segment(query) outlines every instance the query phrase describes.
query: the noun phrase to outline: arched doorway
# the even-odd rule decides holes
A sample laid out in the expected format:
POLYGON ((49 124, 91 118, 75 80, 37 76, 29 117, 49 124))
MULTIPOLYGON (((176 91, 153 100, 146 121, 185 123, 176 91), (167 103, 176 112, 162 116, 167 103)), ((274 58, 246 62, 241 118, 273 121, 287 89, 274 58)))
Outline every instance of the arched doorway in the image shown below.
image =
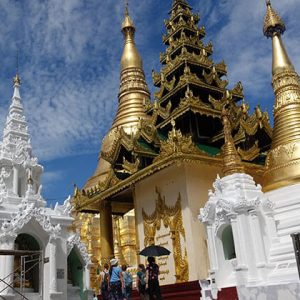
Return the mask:
POLYGON ((78 255, 75 246, 70 253, 67 260, 68 270, 68 284, 72 284, 73 287, 78 287, 80 290, 80 298, 83 299, 83 287, 84 289, 83 282, 83 277, 84 267, 78 255))
MULTIPOLYGON (((25 271, 25 277, 22 284, 24 288, 31 292, 38 293, 40 284, 39 280, 40 278, 39 262, 40 258, 36 253, 35 255, 26 255, 22 256, 23 258, 23 268, 25 271)), ((15 241, 15 250, 34 251, 39 251, 40 249, 39 243, 37 241, 34 237, 28 234, 19 234, 15 241)), ((14 261, 14 268, 15 272, 14 287, 20 288, 21 282, 21 264, 22 258, 19 256, 15 256, 14 261)))
POLYGON ((233 234, 231 225, 227 225, 223 230, 222 235, 222 241, 224 254, 225 260, 230 260, 236 258, 236 257, 233 234))

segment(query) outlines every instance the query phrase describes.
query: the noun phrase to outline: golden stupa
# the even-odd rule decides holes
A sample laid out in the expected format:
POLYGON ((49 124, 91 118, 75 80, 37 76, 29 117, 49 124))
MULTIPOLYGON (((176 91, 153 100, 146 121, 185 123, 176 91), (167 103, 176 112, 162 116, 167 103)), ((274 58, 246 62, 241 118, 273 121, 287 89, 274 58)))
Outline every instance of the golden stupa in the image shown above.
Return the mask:
MULTIPOLYGON (((160 53, 161 71, 151 73, 156 90, 151 101, 143 70, 142 61, 134 42, 135 27, 126 7, 122 30, 125 41, 123 53, 121 60, 119 101, 118 110, 110 130, 103 141, 96 170, 92 177, 88 179, 83 188, 76 188, 73 200, 78 214, 75 226, 80 230, 82 239, 88 244, 95 267, 115 256, 125 263, 135 267, 140 260, 139 251, 146 246, 155 243, 169 248, 171 255, 160 260, 161 272, 160 278, 161 284, 174 284, 206 278, 208 270, 208 259, 206 238, 203 227, 196 218, 199 208, 204 206, 207 199, 207 193, 218 174, 250 173, 258 183, 262 183, 266 153, 271 147, 272 128, 269 123, 269 116, 257 106, 252 114, 249 114, 249 106, 244 100, 243 87, 240 81, 230 88, 229 83, 226 79, 227 67, 224 61, 217 63, 212 60, 213 44, 202 41, 205 36, 205 26, 199 27, 200 16, 194 13, 186 0, 173 0, 172 8, 165 23, 166 33, 163 37, 163 42, 166 47, 165 53, 160 53)), ((96 290, 97 274, 95 268, 91 273, 92 285, 96 290)))
POLYGON ((266 171, 264 177, 264 190, 266 191, 275 189, 284 186, 292 184, 300 179, 300 90, 299 77, 294 68, 288 56, 281 37, 286 30, 284 22, 282 20, 272 7, 270 1, 267 1, 267 12, 265 18, 263 29, 265 36, 272 39, 273 55, 272 71, 273 77, 272 83, 275 95, 274 114, 274 125, 271 150, 269 152, 266 161, 266 171))

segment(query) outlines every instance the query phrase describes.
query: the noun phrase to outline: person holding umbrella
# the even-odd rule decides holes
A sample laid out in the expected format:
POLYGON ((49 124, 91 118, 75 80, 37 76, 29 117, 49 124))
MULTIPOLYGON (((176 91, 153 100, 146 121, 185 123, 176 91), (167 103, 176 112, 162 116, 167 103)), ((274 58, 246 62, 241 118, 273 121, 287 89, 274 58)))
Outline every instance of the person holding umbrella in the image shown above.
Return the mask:
POLYGON ((159 266, 155 263, 155 259, 154 256, 162 256, 169 255, 171 252, 167 249, 159 245, 150 245, 142 250, 139 254, 144 256, 148 256, 148 263, 146 270, 146 275, 148 287, 149 299, 152 300, 154 299, 161 300, 163 299, 161 295, 161 294, 158 277, 159 275, 159 266))
POLYGON ((155 262, 155 258, 150 256, 147 260, 148 260, 148 264, 146 270, 146 281, 148 285, 148 287, 149 299, 152 300, 157 299, 155 300, 160 300, 164 299, 162 298, 160 289, 158 277, 159 275, 159 267, 155 262))

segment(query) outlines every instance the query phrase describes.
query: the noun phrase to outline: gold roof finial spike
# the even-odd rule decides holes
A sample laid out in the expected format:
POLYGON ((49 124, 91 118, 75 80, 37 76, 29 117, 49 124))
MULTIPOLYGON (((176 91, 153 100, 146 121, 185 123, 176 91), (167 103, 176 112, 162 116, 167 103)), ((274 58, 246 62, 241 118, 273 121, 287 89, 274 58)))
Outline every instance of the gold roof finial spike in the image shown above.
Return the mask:
POLYGON ((264 190, 266 191, 275 189, 284 186, 296 183, 300 181, 300 139, 299 135, 300 129, 300 90, 299 77, 294 67, 289 58, 283 42, 281 36, 285 32, 286 28, 285 24, 277 13, 272 7, 270 1, 266 1, 267 6, 267 10, 264 22, 263 31, 265 36, 272 39, 273 56, 272 73, 273 74, 272 83, 275 96, 275 100, 273 112, 274 114, 274 125, 271 150, 269 152, 266 159, 266 171, 264 177, 264 190))
POLYGON ((142 68, 142 61, 140 56, 135 45, 134 37, 135 29, 133 22, 129 14, 128 5, 128 1, 126 1, 125 4, 125 17, 123 23, 122 21, 122 26, 121 30, 124 36, 125 42, 125 44, 122 56, 121 63, 121 71, 122 71, 127 68, 134 67, 138 68, 142 68))
POLYGON ((222 146, 223 162, 223 172, 225 176, 227 176, 236 173, 244 173, 244 168, 242 164, 241 158, 236 149, 233 138, 231 132, 231 125, 228 116, 228 112, 226 108, 224 107, 222 111, 222 118, 224 134, 224 145, 222 146))
POLYGON ((273 42, 273 74, 275 74, 283 69, 288 69, 295 70, 288 56, 282 41, 281 36, 286 30, 285 24, 281 18, 277 13, 271 6, 271 2, 267 0, 266 2, 267 6, 267 10, 266 15, 264 21, 263 29, 264 35, 268 38, 272 38, 273 42))
POLYGON ((129 7, 128 0, 125 0, 125 17, 123 22, 122 23, 122 32, 124 32, 124 30, 130 28, 130 29, 134 31, 133 32, 134 34, 135 28, 133 22, 129 14, 129 7))

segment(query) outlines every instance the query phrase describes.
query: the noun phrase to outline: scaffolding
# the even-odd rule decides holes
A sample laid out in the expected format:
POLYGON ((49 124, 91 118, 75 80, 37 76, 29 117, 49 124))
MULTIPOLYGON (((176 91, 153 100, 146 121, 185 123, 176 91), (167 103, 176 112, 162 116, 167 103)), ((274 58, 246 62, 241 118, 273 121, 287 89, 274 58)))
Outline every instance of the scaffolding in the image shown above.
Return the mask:
POLYGON ((25 292, 26 274, 30 271, 37 266, 39 267, 39 294, 43 297, 43 265, 49 261, 49 259, 43 257, 43 251, 39 250, 37 251, 15 250, 0 250, 0 256, 9 256, 20 257, 20 264, 12 273, 8 274, 3 278, 0 278, 0 283, 3 283, 4 285, 0 291, 0 298, 6 300, 5 296, 1 295, 5 290, 9 288, 13 290, 17 294, 21 297, 20 299, 30 300, 25 296, 25 292), (13 286, 17 282, 21 283, 19 289, 13 286), (11 282, 11 277, 13 278, 11 282))

